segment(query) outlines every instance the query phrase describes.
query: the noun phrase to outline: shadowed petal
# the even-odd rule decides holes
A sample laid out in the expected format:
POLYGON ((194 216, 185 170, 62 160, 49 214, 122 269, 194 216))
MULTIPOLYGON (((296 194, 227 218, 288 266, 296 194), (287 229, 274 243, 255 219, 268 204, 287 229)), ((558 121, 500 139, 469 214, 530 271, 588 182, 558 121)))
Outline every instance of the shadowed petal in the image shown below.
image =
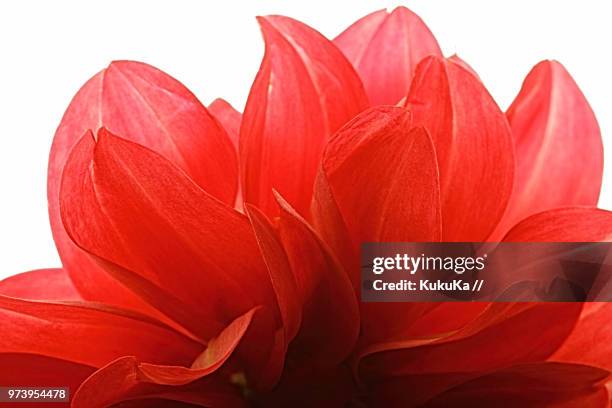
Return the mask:
POLYGON ((376 344, 362 351, 357 360, 361 378, 367 383, 379 383, 403 376, 411 380, 413 404, 421 404, 438 394, 451 387, 483 372, 499 369, 514 364, 542 361, 550 356, 563 342, 575 325, 582 307, 580 303, 493 303, 475 319, 460 329, 443 336, 408 339, 401 341, 376 344), (538 336, 533 335, 534 330, 538 330, 538 336))
POLYGON ((359 315, 356 295, 347 274, 315 232, 307 223, 278 193, 276 196, 281 209, 279 224, 279 232, 294 274, 298 295, 303 307, 303 314, 300 332, 292 344, 293 350, 297 351, 294 360, 302 361, 296 365, 303 369, 315 367, 332 367, 346 358, 353 348, 359 333, 359 315), (335 333, 331 338, 328 333, 335 333))

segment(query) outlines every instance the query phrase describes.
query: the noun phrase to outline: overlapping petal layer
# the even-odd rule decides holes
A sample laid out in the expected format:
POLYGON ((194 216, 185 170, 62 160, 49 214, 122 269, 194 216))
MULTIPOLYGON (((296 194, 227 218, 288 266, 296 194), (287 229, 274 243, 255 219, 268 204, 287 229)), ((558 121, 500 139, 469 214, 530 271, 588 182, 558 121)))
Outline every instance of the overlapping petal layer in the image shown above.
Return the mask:
MULTIPOLYGON (((573 80, 559 63, 546 61, 534 67, 506 115, 501 112, 472 68, 456 56, 444 60, 436 41, 420 18, 401 6, 390 13, 381 10, 362 18, 332 42, 301 22, 277 15, 258 19, 267 48, 243 115, 219 98, 206 109, 183 85, 155 68, 136 62, 117 61, 88 81, 72 101, 56 133, 49 164, 49 206, 52 229, 65 268, 33 271, 0 281, 0 366, 17 367, 9 372, 0 369, 0 383, 19 385, 70 385, 75 407, 196 405, 225 407, 309 405, 462 406, 469 404, 520 406, 607 406, 612 356, 606 326, 611 313, 606 303, 435 303, 360 303, 359 249, 362 242, 421 241, 600 242, 612 238, 612 213, 595 209, 602 173, 601 137, 593 114, 573 80), (53 378, 40 369, 57 372, 53 378)), ((594 282, 589 299, 599 300, 610 282, 594 282)))
POLYGON ((412 113, 413 125, 425 126, 433 141, 439 166, 442 221, 442 241, 484 241, 494 229, 505 210, 512 188, 514 172, 514 158, 511 133, 505 117, 479 79, 457 62, 428 56, 419 65, 405 103, 406 108, 412 113))
POLYGON ((272 193, 273 188, 279 191, 298 212, 304 216, 310 203, 315 175, 325 142, 332 133, 367 106, 367 99, 360 80, 348 61, 336 47, 316 31, 297 21, 282 16, 271 16, 258 19, 267 45, 263 61, 251 89, 244 113, 240 133, 240 160, 242 168, 242 183, 244 200, 255 205, 270 216, 278 215, 278 208, 272 193))
POLYGON ((236 154, 225 131, 190 91, 177 81, 164 73, 146 64, 127 61, 116 61, 88 81, 75 96, 67 110, 56 132, 49 160, 48 179, 48 195, 50 219, 55 241, 64 267, 70 274, 79 292, 86 298, 150 311, 150 309, 121 285, 113 280, 72 243, 64 231, 59 215, 59 192, 62 173, 70 151, 88 129, 95 133, 101 127, 106 127, 128 139, 142 144, 156 151, 183 169, 194 181, 211 194, 227 203, 233 204, 237 187, 237 167, 236 154))

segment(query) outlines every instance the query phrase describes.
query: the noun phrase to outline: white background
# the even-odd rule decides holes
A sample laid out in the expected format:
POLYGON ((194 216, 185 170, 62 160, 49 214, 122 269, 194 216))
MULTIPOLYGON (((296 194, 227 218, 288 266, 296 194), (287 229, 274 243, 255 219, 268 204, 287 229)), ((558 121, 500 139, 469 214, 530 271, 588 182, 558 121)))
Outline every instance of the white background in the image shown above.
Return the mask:
MULTIPOLYGON (((241 110, 263 53, 263 45, 254 16, 269 14, 283 14, 299 19, 332 38, 355 20, 371 11, 400 4, 386 1, 214 1, 54 1, 0 2, 0 278, 26 270, 60 265, 48 225, 46 203, 46 165, 53 134, 68 103, 81 84, 114 59, 134 59, 151 63, 179 79, 207 104, 217 97, 224 97, 241 110)), ((436 36, 446 55, 457 53, 475 68, 502 108, 506 108, 518 90, 524 76, 535 63, 543 59, 557 59, 567 67, 589 100, 599 120, 607 153, 601 207, 612 209, 612 63, 610 57, 610 41, 612 37, 611 13, 607 1, 576 2, 548 1, 431 1, 410 1, 404 4, 422 17, 436 36)))

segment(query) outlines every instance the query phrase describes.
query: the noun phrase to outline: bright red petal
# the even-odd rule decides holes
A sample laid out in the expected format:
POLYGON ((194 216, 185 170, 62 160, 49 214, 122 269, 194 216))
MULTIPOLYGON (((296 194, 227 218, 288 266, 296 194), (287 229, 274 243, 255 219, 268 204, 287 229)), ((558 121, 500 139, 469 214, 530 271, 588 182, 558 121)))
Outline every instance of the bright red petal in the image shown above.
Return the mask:
MULTIPOLYGON (((64 360, 29 354, 11 353, 0 353, 0 384, 5 387, 12 387, 16 388, 25 387, 68 387, 70 394, 74 393, 82 382, 94 372, 95 368, 85 365, 71 362, 64 360)), ((67 404, 63 402, 55 403, 47 402, 43 405, 47 408, 65 408, 67 404)), ((40 403, 22 403, 16 405, 21 408, 35 408, 40 407, 40 403)))
POLYGON ((609 322, 612 321, 612 303, 602 302, 595 302, 593 303, 585 303, 581 316, 573 331, 560 348, 550 359, 553 361, 560 361, 587 364, 605 369, 612 372, 612 334, 609 328, 609 322))
POLYGON ((429 55, 442 56, 438 43, 423 21, 409 9, 399 6, 390 13, 383 10, 367 15, 350 26, 334 40, 334 44, 346 55, 361 76, 372 105, 394 105, 404 97, 410 86, 417 64, 425 57, 429 55))
POLYGON ((0 331, 3 335, 0 339, 0 354, 29 354, 63 360, 91 367, 100 367, 123 355, 133 355, 144 361, 159 364, 178 364, 189 365, 202 350, 203 346, 155 320, 130 312, 97 304, 73 303, 56 303, 36 301, 28 301, 0 296, 0 331))
POLYGON ((426 131, 418 128, 412 129, 410 112, 402 108, 380 107, 363 112, 334 135, 326 148, 323 159, 323 169, 356 249, 363 242, 390 241, 436 241, 440 239, 440 203, 437 162, 433 145, 426 131))
POLYGON ((356 342, 359 331, 359 315, 357 299, 347 274, 315 232, 307 223, 281 196, 277 195, 281 211, 279 226, 279 232, 294 274, 299 298, 303 307, 303 316, 300 332, 292 344, 293 350, 298 350, 294 358, 304 360, 296 365, 303 369, 315 367, 329 367, 338 364, 347 357, 356 342))
POLYGON ((0 281, 0 295, 31 300, 80 300, 81 298, 65 270, 61 269, 42 269, 23 273, 9 277, 0 281))
POLYGON ((259 71, 250 92, 243 118, 240 134, 240 158, 242 169, 242 182, 244 199, 261 209, 269 216, 278 215, 278 208, 272 193, 273 188, 277 190, 302 214, 306 214, 310 203, 315 175, 326 140, 334 131, 367 106, 367 99, 360 80, 350 64, 336 47, 319 33, 305 25, 289 18, 278 16, 268 16, 259 20, 266 44, 266 51, 259 71))
POLYGON ((508 242, 600 242, 612 240, 612 212, 600 209, 581 207, 568 207, 542 212, 527 218, 519 223, 510 230, 502 240, 508 242))
POLYGON ((520 220, 536 213, 558 207, 582 205, 597 205, 603 173, 603 146, 597 121, 586 99, 570 75, 560 63, 553 61, 543 61, 534 67, 525 80, 519 93, 506 113, 513 132, 517 162, 515 183, 510 203, 497 233, 502 234, 520 220))
POLYGON ((238 150, 239 131, 242 118, 242 114, 233 107, 233 106, 223 99, 217 97, 208 107, 209 112, 219 121, 226 131, 237 152, 238 150))
POLYGON ((405 105, 413 113, 413 125, 425 127, 433 140, 440 170, 440 177, 442 212, 442 241, 484 241, 496 226, 504 211, 512 188, 514 165, 513 147, 510 130, 505 117, 478 78, 456 62, 446 61, 436 57, 428 57, 419 64, 405 105))
POLYGON ((133 273, 131 279, 122 281, 150 303, 160 306, 151 297, 150 288, 161 288, 166 297, 179 301, 196 315, 207 317, 200 324, 200 330, 190 326, 191 331, 206 339, 215 334, 219 325, 224 325, 256 305, 263 305, 277 317, 277 307, 266 267, 262 259, 248 219, 208 194, 198 186, 179 169, 161 156, 139 145, 117 137, 102 129, 98 134, 97 143, 90 135, 83 138, 72 152, 64 173, 61 194, 61 209, 62 219, 69 234, 80 247, 103 259, 133 273))
POLYGON ((63 263, 80 293, 86 298, 143 310, 150 310, 131 293, 107 275, 72 243, 64 231, 59 215, 59 197, 60 181, 64 167, 71 149, 89 128, 95 132, 100 127, 104 126, 156 151, 186 171, 195 182, 212 194, 226 202, 233 204, 237 186, 237 159, 227 134, 210 115, 200 102, 179 82, 155 68, 139 62, 119 61, 114 62, 87 82, 76 95, 68 108, 56 133, 50 155, 48 185, 49 213, 55 241, 63 263))

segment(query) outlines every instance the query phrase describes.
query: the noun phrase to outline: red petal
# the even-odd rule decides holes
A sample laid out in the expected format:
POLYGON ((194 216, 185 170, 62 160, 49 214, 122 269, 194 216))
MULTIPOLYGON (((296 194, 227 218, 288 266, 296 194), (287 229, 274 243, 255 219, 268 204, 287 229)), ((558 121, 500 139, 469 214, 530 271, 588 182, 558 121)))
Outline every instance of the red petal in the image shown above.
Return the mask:
MULTIPOLYGON (((353 246, 351 253, 357 255, 361 242, 436 241, 440 239, 440 212, 438 172, 434 148, 430 138, 422 128, 410 128, 410 113, 405 109, 393 107, 377 107, 362 113, 333 136, 325 151, 322 165, 323 173, 318 179, 314 215, 326 237, 332 236, 332 242, 342 240, 343 227, 338 215, 334 216, 336 202, 353 246), (328 187, 334 199, 326 198, 328 187)), ((410 320, 408 314, 416 311, 413 304, 372 304, 362 304, 362 340, 367 342, 386 338, 403 330, 410 320), (397 314, 403 315, 404 319, 396 319, 397 314)), ((355 290, 360 294, 359 269, 349 258, 349 250, 341 249, 345 266, 352 279, 355 290)))
POLYGON ((448 61, 456 64, 460 66, 469 72, 474 76, 479 79, 480 79, 479 75, 477 73, 466 61, 461 58, 456 54, 454 54, 448 58, 448 61))
POLYGON ((74 303, 55 303, 35 301, 28 301, 0 296, 0 331, 2 335, 0 342, 0 353, 16 353, 38 355, 67 361, 93 367, 100 367, 123 355, 133 355, 144 361, 159 364, 169 363, 187 365, 201 352, 203 346, 157 321, 134 313, 96 304, 74 303))
POLYGON ((356 249, 363 242, 390 241, 436 241, 440 239, 440 204, 437 163, 433 143, 424 129, 411 129, 411 114, 406 109, 391 107, 380 107, 365 111, 336 133, 326 148, 323 160, 323 169, 356 249))
POLYGON ((506 234, 503 240, 509 242, 599 242, 612 240, 612 212, 594 208, 570 207, 541 212, 522 221, 506 234))
POLYGON ((219 121, 226 131, 237 152, 238 150, 238 139, 241 121, 242 119, 242 114, 233 107, 233 106, 223 99, 217 97, 208 107, 209 112, 219 121))
POLYGON ((42 269, 23 273, 9 277, 0 281, 0 295, 33 300, 80 300, 81 298, 64 269, 42 269))
POLYGON ((504 116, 480 81, 459 64, 434 57, 428 57, 419 64, 405 105, 413 113, 413 125, 423 126, 428 130, 435 145, 440 172, 441 198, 443 219, 442 241, 482 241, 487 238, 503 214, 512 188, 514 165, 512 141, 508 124, 504 116))
POLYGON ((333 366, 345 359, 352 350, 359 333, 359 315, 357 299, 348 276, 326 246, 301 216, 278 194, 277 197, 281 210, 279 225, 280 236, 287 252, 297 286, 298 294, 304 309, 300 333, 292 344, 292 348, 299 351, 295 358, 304 360, 298 365, 302 370, 306 367, 333 366), (330 338, 329 333, 334 333, 330 338))
POLYGON ((373 105, 394 105, 404 97, 410 86, 417 64, 425 57, 429 55, 442 56, 438 43, 423 21, 409 9, 399 6, 390 13, 383 10, 367 15, 350 26, 334 40, 334 44, 346 55, 361 76, 368 95, 373 105))
POLYGON ((612 303, 597 302, 595 303, 585 303, 581 316, 573 331, 560 348, 550 359, 554 361, 561 361, 587 364, 603 368, 612 372, 612 333, 609 328, 609 323, 612 318, 612 303))
MULTIPOLYGON (((75 408, 103 408, 112 406, 123 401, 161 399, 166 402, 160 406, 167 406, 173 402, 184 402, 188 404, 215 407, 241 407, 245 406, 238 394, 237 389, 230 384, 213 378, 207 378, 197 381, 198 372, 203 370, 192 370, 181 367, 164 366, 141 363, 134 357, 128 356, 118 359, 97 371, 84 382, 75 394, 71 406, 75 408), (174 380, 193 377, 195 383, 183 386, 173 385, 174 380)), ((207 375, 204 370, 200 377, 207 375)))
POLYGON ((72 100, 56 133, 50 155, 48 185, 49 213, 55 241, 63 263, 81 294, 86 298, 121 305, 147 311, 146 306, 121 285, 117 284, 71 242, 64 231, 59 214, 59 200, 60 178, 70 151, 87 129, 97 130, 101 125, 155 150, 179 166, 207 191, 225 201, 233 204, 237 186, 237 161, 230 141, 225 132, 191 93, 175 79, 148 65, 136 62, 121 61, 115 62, 88 81, 72 100))
POLYGON ((159 155, 139 145, 117 137, 102 128, 95 143, 91 135, 83 138, 72 152, 64 173, 61 194, 62 219, 70 235, 79 246, 99 257, 134 273, 141 281, 124 282, 143 296, 142 280, 152 287, 162 288, 166 295, 182 302, 197 314, 207 316, 197 333, 205 339, 217 332, 205 332, 205 328, 214 329, 214 323, 227 323, 256 305, 264 305, 275 314, 277 309, 267 269, 261 258, 257 244, 247 218, 215 199, 190 180, 181 170, 159 155))
POLYGON ((562 343, 574 326, 581 309, 581 303, 556 303, 540 304, 518 303, 496 303, 490 305, 480 316, 456 332, 434 338, 419 338, 373 345, 361 353, 360 375, 369 383, 378 383, 384 381, 391 381, 392 377, 405 376, 409 378, 415 391, 412 395, 415 404, 422 403, 428 399, 469 376, 480 372, 494 370, 518 363, 542 361, 551 355, 562 343), (538 330, 538 336, 533 335, 534 330, 538 330))
POLYGON ((597 121, 587 101, 570 75, 560 63, 553 61, 543 61, 534 67, 525 80, 519 93, 506 113, 513 132, 517 163, 514 189, 507 211, 497 233, 502 234, 520 220, 530 215, 556 207, 582 205, 597 205, 603 173, 603 146, 597 121))
MULTIPOLYGON (((72 394, 85 379, 95 371, 95 368, 86 365, 74 363, 64 360, 37 355, 16 353, 4 353, 0 351, 0 366, 3 368, 0 372, 0 383, 4 387, 68 387, 72 394)), ((47 403, 43 406, 51 408, 65 408, 65 403, 47 403)), ((30 407, 34 408, 41 405, 33 403, 29 405, 25 403, 19 403, 19 407, 30 407)))
MULTIPOLYGON (((537 363, 518 365, 481 375, 448 389, 421 406, 426 407, 501 406, 509 408, 538 408, 546 406, 565 408, 588 407, 608 407, 608 395, 602 383, 607 374, 601 370, 586 366, 538 362, 537 363)), ((416 386, 411 378, 401 378, 378 385, 375 395, 376 401, 384 404, 387 401, 392 401, 389 406, 411 406, 415 402, 405 390, 416 386)), ((435 380, 430 378, 430 383, 435 380)))
MULTIPOLYGON (((191 368, 179 366, 160 365, 141 363, 134 357, 124 357, 116 360, 99 370, 84 382, 75 395, 72 406, 79 407, 106 407, 122 401, 143 398, 159 397, 163 393, 175 400, 193 402, 193 387, 180 387, 208 376, 216 372, 230 357, 243 338, 252 322, 256 309, 251 310, 233 321, 215 338, 209 341, 207 348, 193 363, 191 368)), ((198 382, 198 402, 206 401, 206 405, 232 401, 237 398, 230 393, 223 395, 223 385, 218 380, 219 388, 206 387, 207 382, 198 382)))
POLYGON ((289 18, 278 16, 268 16, 259 20, 266 44, 266 51, 259 71, 251 89, 243 117, 240 135, 240 160, 243 167, 242 176, 244 198, 270 216, 278 214, 278 209, 272 194, 272 189, 277 189, 302 214, 306 213, 311 199, 313 183, 323 148, 328 136, 361 110, 367 106, 367 98, 357 74, 339 50, 319 33, 305 25, 289 18))
POLYGON ((253 227, 258 244, 269 271, 270 280, 274 289, 281 314, 285 331, 285 338, 287 343, 293 339, 297 333, 299 329, 301 321, 301 304, 298 298, 296 285, 288 259, 280 241, 270 222, 264 214, 257 208, 247 204, 246 211, 253 227))

